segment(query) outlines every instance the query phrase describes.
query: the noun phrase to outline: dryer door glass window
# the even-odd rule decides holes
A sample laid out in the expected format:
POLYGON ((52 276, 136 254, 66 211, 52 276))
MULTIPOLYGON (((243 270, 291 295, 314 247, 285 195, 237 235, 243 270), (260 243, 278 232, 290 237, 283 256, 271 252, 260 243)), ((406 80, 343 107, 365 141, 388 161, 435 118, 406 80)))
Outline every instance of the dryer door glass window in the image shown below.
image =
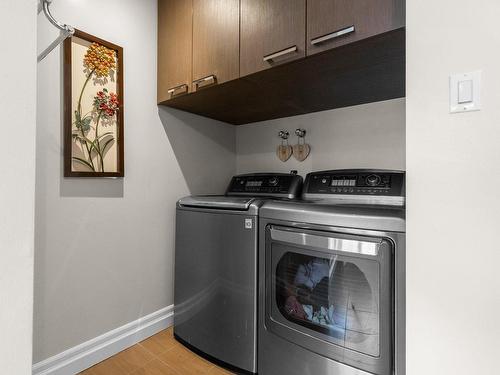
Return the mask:
POLYGON ((379 262, 365 257, 347 256, 333 253, 315 252, 277 242, 272 244, 273 260, 273 299, 275 319, 283 324, 290 324, 294 329, 344 348, 375 357, 380 356, 380 269, 379 262))

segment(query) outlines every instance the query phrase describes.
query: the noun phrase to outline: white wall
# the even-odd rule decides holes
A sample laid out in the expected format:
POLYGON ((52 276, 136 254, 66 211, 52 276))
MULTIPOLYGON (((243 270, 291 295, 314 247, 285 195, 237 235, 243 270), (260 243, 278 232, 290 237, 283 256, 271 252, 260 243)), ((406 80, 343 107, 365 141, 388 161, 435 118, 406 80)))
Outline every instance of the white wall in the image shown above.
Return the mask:
POLYGON ((500 89, 500 33, 498 29, 500 2, 494 1, 408 0, 407 5, 407 169, 408 175, 407 198, 407 361, 408 375, 469 375, 473 374, 492 375, 499 373, 500 301, 500 244, 498 238, 500 219, 500 89), (483 70, 482 111, 449 115, 448 77, 452 73, 468 72, 478 69, 483 70))
MULTIPOLYGON (((175 202, 179 197, 193 193, 222 193, 229 178, 235 172, 235 131, 233 126, 156 106, 156 33, 157 13, 155 0, 73 0, 54 2, 52 7, 55 17, 82 30, 124 47, 125 115, 125 179, 66 179, 62 177, 62 129, 61 54, 58 48, 40 64, 38 83, 36 203, 35 305, 34 361, 37 362, 173 303, 173 259, 175 202)), ((38 19, 40 51, 54 39, 58 32, 40 15, 38 19)), ((16 140, 21 130, 16 129, 16 140)))
POLYGON ((310 171, 344 168, 372 168, 405 169, 405 99, 397 99, 388 101, 326 111, 246 125, 237 127, 237 169, 239 173, 258 171, 268 171, 288 172, 295 169, 303 176, 310 171), (303 128, 307 131, 306 140, 311 146, 310 156, 303 162, 298 162, 293 156, 286 162, 281 162, 276 155, 276 149, 281 141, 277 134, 282 129, 290 131, 290 144, 297 144, 297 138, 294 133, 296 128, 303 128))
POLYGON ((35 155, 36 45, 36 1, 30 0, 0 1, 0 42, 2 46, 2 57, 0 61, 0 120, 3 140, 0 149, 0 322, 0 368, 2 374, 26 375, 31 374, 33 290, 33 266, 35 175, 35 155))

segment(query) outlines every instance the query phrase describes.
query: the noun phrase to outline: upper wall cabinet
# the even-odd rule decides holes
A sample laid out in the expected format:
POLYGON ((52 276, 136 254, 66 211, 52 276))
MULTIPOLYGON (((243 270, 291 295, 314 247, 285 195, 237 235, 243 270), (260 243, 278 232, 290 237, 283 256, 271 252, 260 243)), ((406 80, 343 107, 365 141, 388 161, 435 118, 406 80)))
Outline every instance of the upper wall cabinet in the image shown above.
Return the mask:
POLYGON ((192 63, 192 0, 159 0, 158 5, 158 82, 157 86, 158 94, 158 101, 162 102, 191 91, 192 73, 191 65, 192 63))
POLYGON ((193 0, 193 59, 192 63, 193 75, 193 92, 217 83, 222 83, 239 77, 239 15, 240 9, 239 0, 193 0))
POLYGON ((404 0, 159 0, 158 46, 158 103, 233 124, 241 124, 402 97, 405 95, 405 53, 404 0))
POLYGON ((243 76, 298 59, 305 56, 306 0, 241 0, 241 28, 240 75, 243 76))
POLYGON ((307 0, 307 54, 310 55, 353 42, 404 26, 404 2, 396 0, 307 0))

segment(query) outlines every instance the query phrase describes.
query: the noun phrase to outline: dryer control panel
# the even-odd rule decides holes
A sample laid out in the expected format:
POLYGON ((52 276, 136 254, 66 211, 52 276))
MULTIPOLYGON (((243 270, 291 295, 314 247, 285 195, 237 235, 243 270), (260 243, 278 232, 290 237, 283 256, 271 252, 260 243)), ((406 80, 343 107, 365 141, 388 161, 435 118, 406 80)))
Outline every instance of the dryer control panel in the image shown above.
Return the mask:
POLYGON ((233 177, 227 189, 226 195, 235 195, 260 196, 260 195, 281 197, 294 198, 300 197, 303 182, 302 177, 295 174, 287 174, 279 173, 275 174, 261 173, 253 174, 238 175, 233 177))
POLYGON ((354 202, 368 202, 372 204, 377 204, 400 205, 404 204, 405 190, 405 172, 401 171, 377 170, 355 169, 353 170, 334 170, 309 173, 306 178, 303 197, 307 199, 319 198, 329 200, 348 200, 354 202))

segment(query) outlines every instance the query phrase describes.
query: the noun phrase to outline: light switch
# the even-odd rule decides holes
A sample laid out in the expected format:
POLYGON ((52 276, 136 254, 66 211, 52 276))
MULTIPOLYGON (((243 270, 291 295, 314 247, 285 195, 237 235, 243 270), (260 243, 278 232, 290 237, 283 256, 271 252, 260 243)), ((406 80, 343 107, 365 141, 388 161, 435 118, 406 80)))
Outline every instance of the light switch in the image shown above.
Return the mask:
POLYGON ((471 111, 476 111, 481 109, 480 93, 481 85, 481 71, 476 71, 474 72, 457 74, 450 76, 450 113, 466 112, 471 111))
POLYGON ((458 84, 458 103, 460 104, 469 103, 473 101, 473 81, 471 80, 465 80, 463 81, 459 81, 458 84))

